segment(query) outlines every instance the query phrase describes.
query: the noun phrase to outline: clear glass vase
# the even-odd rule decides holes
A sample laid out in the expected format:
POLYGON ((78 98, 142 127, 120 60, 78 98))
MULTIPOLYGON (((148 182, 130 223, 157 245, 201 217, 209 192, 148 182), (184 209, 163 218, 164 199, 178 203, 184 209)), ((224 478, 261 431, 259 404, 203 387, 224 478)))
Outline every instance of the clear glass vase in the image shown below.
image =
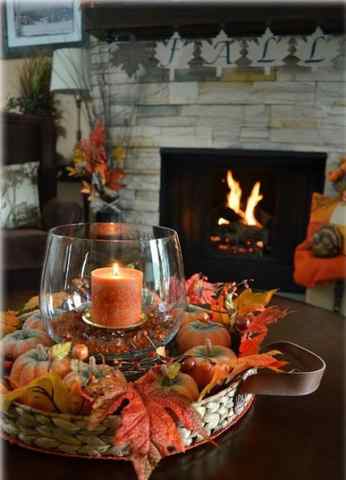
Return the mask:
POLYGON ((51 230, 49 234, 41 282, 40 305, 43 321, 49 335, 56 341, 70 341, 87 344, 90 354, 101 354, 107 358, 127 358, 144 356, 159 346, 166 345, 177 332, 182 314, 186 306, 184 271, 180 246, 176 232, 167 228, 156 226, 150 227, 112 223, 92 223, 60 226, 51 230))

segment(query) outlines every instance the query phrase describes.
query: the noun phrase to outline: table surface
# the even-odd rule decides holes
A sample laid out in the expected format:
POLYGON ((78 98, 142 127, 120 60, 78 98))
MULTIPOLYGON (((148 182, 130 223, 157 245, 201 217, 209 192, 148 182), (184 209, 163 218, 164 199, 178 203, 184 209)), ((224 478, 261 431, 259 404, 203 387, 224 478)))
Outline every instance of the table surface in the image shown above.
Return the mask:
MULTIPOLYGON (((327 364, 327 370, 318 391, 306 397, 281 397, 257 396, 254 406, 238 424, 218 439, 219 448, 209 445, 196 448, 183 455, 178 455, 162 460, 150 480, 229 480, 233 479, 250 480, 338 480, 343 478, 345 458, 343 439, 345 430, 344 417, 344 318, 339 315, 298 302, 276 298, 275 303, 288 307, 291 313, 272 328, 268 340, 290 340, 310 349, 324 358, 327 364)), ((135 479, 135 474, 129 462, 68 458, 30 451, 5 442, 3 462, 4 480, 32 479, 46 477, 52 480, 75 479, 92 480, 114 478, 118 480, 135 479)))

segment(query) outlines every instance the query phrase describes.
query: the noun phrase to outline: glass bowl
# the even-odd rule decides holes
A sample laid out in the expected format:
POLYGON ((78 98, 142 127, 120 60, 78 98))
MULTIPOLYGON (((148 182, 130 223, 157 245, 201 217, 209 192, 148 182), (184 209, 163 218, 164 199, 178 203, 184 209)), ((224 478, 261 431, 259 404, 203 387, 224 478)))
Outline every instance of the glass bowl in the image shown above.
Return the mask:
POLYGON ((171 341, 178 329, 181 317, 186 306, 185 285, 182 256, 178 236, 174 230, 158 226, 147 227, 128 224, 104 223, 62 225, 49 231, 45 260, 42 274, 40 296, 40 308, 46 330, 53 340, 58 342, 70 340, 76 343, 83 343, 88 346, 90 354, 100 354, 106 357, 119 358, 140 357, 171 341))

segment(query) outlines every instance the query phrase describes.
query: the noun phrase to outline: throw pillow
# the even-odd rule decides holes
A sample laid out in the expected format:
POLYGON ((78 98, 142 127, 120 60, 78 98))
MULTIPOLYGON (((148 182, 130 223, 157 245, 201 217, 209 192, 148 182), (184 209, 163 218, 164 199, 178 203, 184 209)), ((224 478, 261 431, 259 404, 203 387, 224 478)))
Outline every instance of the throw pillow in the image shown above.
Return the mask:
POLYGON ((29 227, 38 226, 40 219, 39 197, 38 190, 38 162, 32 162, 28 163, 7 165, 1 168, 1 173, 0 220, 1 228, 12 229, 22 227, 29 227))
POLYGON ((327 224, 335 225, 343 236, 343 246, 342 253, 346 256, 346 202, 343 201, 337 198, 333 198, 317 193, 313 193, 310 220, 308 230, 307 239, 311 240, 312 236, 320 229, 322 225, 327 224))

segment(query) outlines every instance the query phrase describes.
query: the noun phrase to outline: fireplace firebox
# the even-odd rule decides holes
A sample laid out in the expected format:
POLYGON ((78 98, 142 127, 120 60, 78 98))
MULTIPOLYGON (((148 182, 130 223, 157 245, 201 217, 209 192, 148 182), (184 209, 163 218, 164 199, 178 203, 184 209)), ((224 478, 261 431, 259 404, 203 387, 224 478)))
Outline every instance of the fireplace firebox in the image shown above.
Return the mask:
POLYGON ((323 192, 326 154, 322 152, 307 152, 231 149, 162 148, 161 156, 160 224, 175 229, 180 237, 187 276, 195 272, 203 272, 212 281, 223 281, 253 279, 257 288, 264 289, 277 287, 286 292, 302 292, 301 288, 292 281, 294 247, 304 239, 309 216, 312 192, 323 192))

